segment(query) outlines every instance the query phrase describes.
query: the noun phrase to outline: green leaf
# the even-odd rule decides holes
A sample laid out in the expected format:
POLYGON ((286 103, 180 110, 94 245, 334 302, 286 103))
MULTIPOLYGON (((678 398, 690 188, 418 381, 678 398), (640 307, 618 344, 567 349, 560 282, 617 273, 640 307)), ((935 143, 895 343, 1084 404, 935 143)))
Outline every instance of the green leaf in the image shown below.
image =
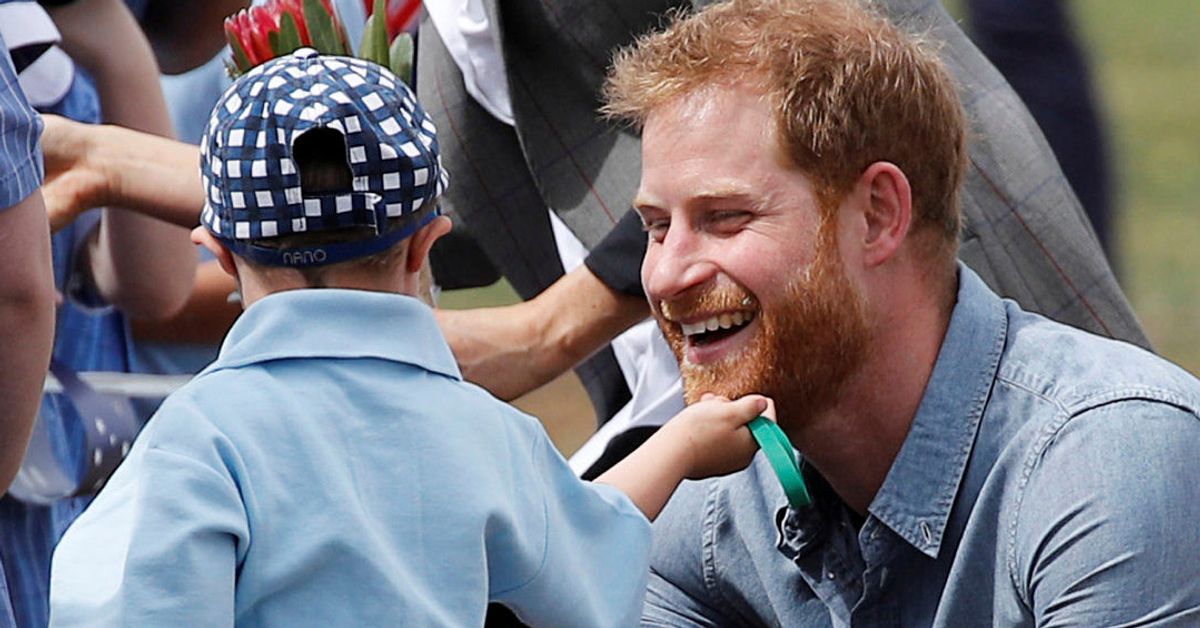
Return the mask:
POLYGON ((272 48, 280 55, 288 54, 303 46, 298 25, 293 17, 290 13, 284 12, 281 17, 278 41, 280 48, 272 48))
POLYGON ((236 37, 227 37, 233 56, 233 64, 226 66, 229 68, 231 78, 235 78, 241 74, 249 70, 251 66, 249 58, 241 44, 236 37))
POLYGON ((388 67, 411 88, 415 90, 413 83, 413 72, 414 42, 410 33, 402 32, 391 42, 388 67))
POLYGON ((374 52, 377 47, 377 35, 373 25, 375 21, 374 15, 368 17, 365 23, 361 40, 359 44, 357 56, 366 60, 375 61, 374 57, 374 52))
POLYGON ((348 54, 343 43, 344 39, 338 35, 332 16, 328 13, 320 0, 303 0, 303 12, 305 20, 314 48, 323 54, 344 55, 348 54))
POLYGON ((386 28, 386 0, 374 0, 374 9, 364 28, 363 40, 360 44, 359 57, 372 61, 387 68, 389 55, 388 48, 388 38, 386 28))
POLYGON ((374 6, 373 11, 374 23, 369 26, 375 31, 375 47, 373 51, 373 57, 376 62, 382 66, 387 67, 388 61, 388 45, 389 41, 387 29, 386 8, 387 0, 374 0, 374 6))

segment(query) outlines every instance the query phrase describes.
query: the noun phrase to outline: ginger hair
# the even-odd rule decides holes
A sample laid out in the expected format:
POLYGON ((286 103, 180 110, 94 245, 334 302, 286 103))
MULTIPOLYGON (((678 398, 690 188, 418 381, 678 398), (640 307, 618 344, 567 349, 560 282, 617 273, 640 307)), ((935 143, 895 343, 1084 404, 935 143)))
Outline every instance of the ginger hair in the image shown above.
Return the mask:
POLYGON ((762 91, 773 110, 782 157, 810 177, 828 217, 868 165, 883 160, 897 165, 909 179, 913 198, 913 233, 929 234, 927 251, 941 256, 952 272, 961 223, 959 190, 966 164, 965 119, 954 84, 932 46, 918 36, 906 34, 857 0, 731 0, 694 13, 674 12, 664 30, 647 34, 616 54, 605 85, 605 115, 640 128, 657 108, 704 89, 748 87, 762 91))

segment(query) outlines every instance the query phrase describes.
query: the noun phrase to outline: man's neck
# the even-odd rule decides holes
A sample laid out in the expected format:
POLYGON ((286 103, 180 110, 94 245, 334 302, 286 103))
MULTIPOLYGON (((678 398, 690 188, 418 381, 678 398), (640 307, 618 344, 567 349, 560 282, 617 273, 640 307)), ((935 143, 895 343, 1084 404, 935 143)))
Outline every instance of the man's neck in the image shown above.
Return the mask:
POLYGON ((897 313, 875 321, 869 355, 861 368, 845 382, 834 407, 806 421, 789 435, 807 460, 823 475, 846 504, 863 516, 883 483, 906 438, 929 381, 949 323, 949 307, 918 307, 889 310, 897 313))

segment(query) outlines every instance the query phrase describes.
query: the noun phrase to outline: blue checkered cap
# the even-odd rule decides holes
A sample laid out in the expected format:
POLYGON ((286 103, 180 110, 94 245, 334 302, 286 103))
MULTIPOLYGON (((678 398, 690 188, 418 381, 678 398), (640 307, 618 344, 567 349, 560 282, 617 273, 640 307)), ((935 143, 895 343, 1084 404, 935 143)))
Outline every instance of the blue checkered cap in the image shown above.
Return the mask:
MULTIPOLYGON (((372 227, 377 238, 399 241, 383 231, 386 220, 421 214, 433 218, 437 197, 444 191, 448 178, 441 166, 435 127, 406 85, 388 70, 367 60, 323 55, 306 48, 262 64, 243 75, 229 88, 215 106, 200 146, 202 180, 207 196, 200 223, 237 252, 270 264, 293 265, 285 259, 268 260, 279 251, 246 245, 251 241, 349 227, 372 227), (304 197, 292 149, 297 138, 316 127, 338 130, 345 137, 348 163, 352 174, 352 192, 304 197)), ((343 259, 368 254, 381 247, 354 247, 343 259)))

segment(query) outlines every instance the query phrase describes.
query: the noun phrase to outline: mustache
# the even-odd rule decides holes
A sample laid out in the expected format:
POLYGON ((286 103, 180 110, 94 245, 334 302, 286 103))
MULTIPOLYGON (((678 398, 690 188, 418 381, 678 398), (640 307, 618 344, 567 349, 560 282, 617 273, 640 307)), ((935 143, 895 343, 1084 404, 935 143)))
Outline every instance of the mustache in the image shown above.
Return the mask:
POLYGON ((674 298, 660 300, 658 306, 662 317, 668 321, 677 322, 697 313, 704 314, 721 311, 758 309, 757 299, 745 289, 735 284, 725 284, 690 291, 674 298))

